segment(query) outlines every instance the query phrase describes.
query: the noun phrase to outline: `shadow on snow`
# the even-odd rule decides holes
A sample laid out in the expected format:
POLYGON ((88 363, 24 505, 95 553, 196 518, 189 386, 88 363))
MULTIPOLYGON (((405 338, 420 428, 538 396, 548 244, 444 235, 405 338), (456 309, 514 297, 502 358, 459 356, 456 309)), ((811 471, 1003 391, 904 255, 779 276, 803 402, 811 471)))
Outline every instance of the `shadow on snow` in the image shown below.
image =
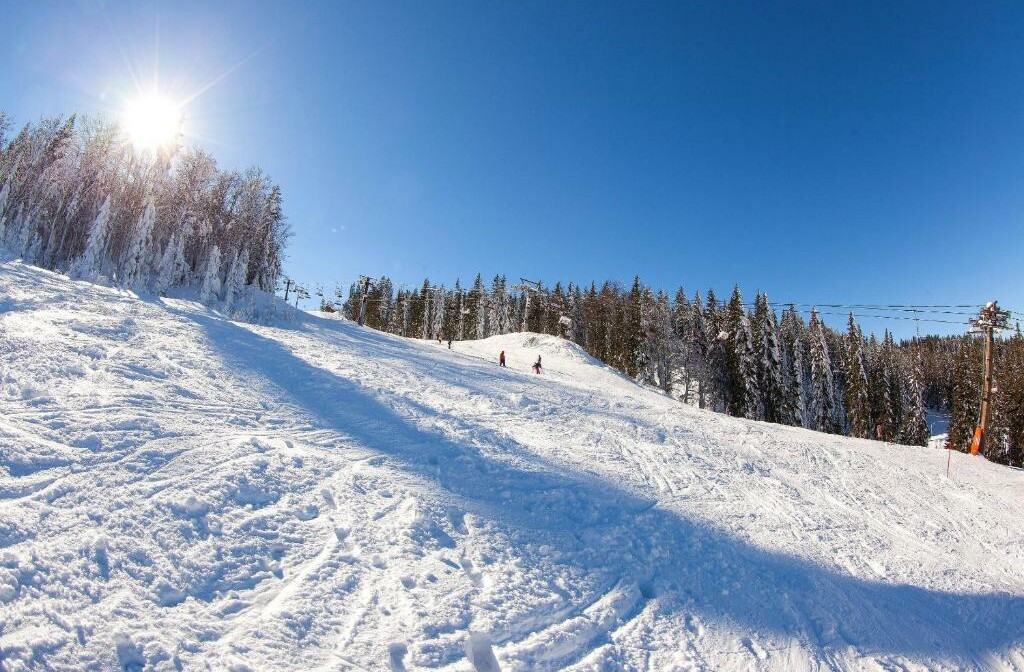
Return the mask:
MULTIPOLYGON (((1024 597, 1010 594, 955 594, 860 579, 791 555, 757 548, 726 533, 662 509, 606 479, 568 470, 534 455, 505 435, 480 427, 465 444, 421 428, 353 382, 307 363, 280 344, 215 316, 170 309, 199 324, 230 366, 265 378, 290 402, 316 418, 319 423, 388 458, 392 464, 446 490, 468 511, 500 526, 513 537, 540 534, 553 550, 586 558, 582 569, 610 587, 620 581, 635 581, 646 598, 657 596, 657 613, 693 613, 756 633, 793 638, 822 657, 853 645, 863 654, 895 654, 930 659, 952 659, 981 665, 984 655, 1024 643, 1024 597)), ((406 358, 417 351, 386 335, 354 328, 330 328, 332 338, 363 342, 391 356, 406 358)), ((514 374, 481 365, 460 371, 460 375, 489 380, 514 374)), ((496 643, 522 639, 524 635, 495 635, 496 643)), ((311 322, 297 327, 302 331, 323 331, 311 322)), ((417 413, 437 412, 417 405, 417 413)))

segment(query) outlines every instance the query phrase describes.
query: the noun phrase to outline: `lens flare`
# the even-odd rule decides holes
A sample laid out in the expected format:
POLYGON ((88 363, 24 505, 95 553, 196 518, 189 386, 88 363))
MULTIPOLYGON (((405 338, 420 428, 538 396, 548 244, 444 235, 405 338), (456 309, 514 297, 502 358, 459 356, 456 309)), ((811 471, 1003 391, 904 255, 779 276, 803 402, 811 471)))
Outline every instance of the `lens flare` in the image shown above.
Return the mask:
POLYGON ((122 113, 122 124, 127 136, 138 150, 155 152, 161 149, 171 147, 178 142, 182 129, 182 112, 181 105, 164 97, 157 93, 150 93, 127 102, 122 113))

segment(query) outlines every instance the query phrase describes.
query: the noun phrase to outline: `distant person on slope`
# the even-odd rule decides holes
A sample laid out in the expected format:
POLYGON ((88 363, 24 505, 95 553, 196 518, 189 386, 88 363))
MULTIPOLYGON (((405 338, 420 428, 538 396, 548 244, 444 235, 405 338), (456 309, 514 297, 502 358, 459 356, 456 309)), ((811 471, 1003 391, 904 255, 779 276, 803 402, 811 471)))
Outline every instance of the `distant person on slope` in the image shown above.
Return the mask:
POLYGON ((541 361, 541 357, 539 354, 537 360, 533 366, 533 368, 536 374, 540 374, 542 369, 541 361))
POLYGON ((500 367, 508 368, 506 366, 506 359, 504 350, 503 349, 500 353, 499 358, 499 363, 500 367))

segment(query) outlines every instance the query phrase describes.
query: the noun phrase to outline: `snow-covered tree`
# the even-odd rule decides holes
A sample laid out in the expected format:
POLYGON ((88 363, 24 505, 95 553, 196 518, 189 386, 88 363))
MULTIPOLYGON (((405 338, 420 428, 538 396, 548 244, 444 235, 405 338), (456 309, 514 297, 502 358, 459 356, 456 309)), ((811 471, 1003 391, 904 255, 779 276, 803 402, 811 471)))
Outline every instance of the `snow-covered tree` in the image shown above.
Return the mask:
POLYGON ((6 146, 0 143, 0 245, 22 255, 25 260, 77 276, 107 275, 115 282, 134 289, 166 291, 166 284, 190 284, 205 277, 205 267, 214 246, 230 261, 244 248, 251 250, 244 282, 272 292, 281 270, 281 258, 289 233, 281 206, 281 192, 258 168, 243 173, 218 171, 212 158, 198 150, 181 150, 176 153, 137 154, 116 125, 100 121, 58 117, 27 125, 6 146))
POLYGON ((163 253, 161 260, 155 288, 158 294, 164 295, 171 287, 183 284, 187 284, 186 279, 188 268, 184 254, 184 234, 178 232, 171 239, 163 253))
POLYGON ((728 408, 731 415, 753 419, 763 419, 764 410, 758 387, 758 377, 754 346, 754 339, 749 317, 743 303, 739 287, 736 286, 726 310, 726 334, 725 343, 726 367, 729 382, 728 393, 728 408))
POLYGON ((954 363, 953 377, 954 381, 950 412, 949 442, 952 449, 966 452, 970 446, 971 438, 978 421, 981 384, 981 370, 982 354, 980 344, 969 336, 963 336, 960 340, 954 363))
POLYGON ((211 250, 204 269, 202 282, 200 290, 200 300, 204 303, 211 303, 220 298, 221 287, 222 283, 221 278, 221 254, 218 246, 214 245, 211 250))
MULTIPOLYGON (((246 285, 246 277, 249 259, 249 253, 246 248, 237 253, 228 272, 224 289, 224 309, 229 312, 235 305, 238 299, 243 296, 246 285)), ((301 298, 309 298, 308 290, 299 284, 296 288, 296 298, 301 292, 306 295, 301 298)))
POLYGON ((146 200, 142 212, 137 221, 123 261, 121 279, 126 286, 142 290, 149 283, 153 258, 152 251, 152 235, 156 220, 156 208, 154 196, 150 195, 146 200))
POLYGON ((775 313, 770 306, 766 294, 759 293, 755 301, 754 322, 755 346, 755 355, 757 367, 759 395, 764 410, 763 417, 766 421, 777 423, 785 422, 785 394, 782 369, 783 365, 779 329, 775 313))
POLYGON ((825 327, 818 316, 817 312, 812 309, 808 331, 809 347, 811 396, 810 421, 811 428, 822 432, 837 433, 837 426, 835 421, 836 409, 835 388, 831 358, 828 346, 825 327))
POLYGON ((899 434, 900 442, 911 445, 927 445, 930 434, 925 411, 922 387, 920 383, 920 361, 915 361, 909 368, 903 380, 902 392, 903 398, 903 414, 899 434))
POLYGON ((871 405, 868 394, 868 380, 867 367, 863 349, 863 337, 852 312, 849 316, 845 358, 846 365, 845 380, 845 402, 851 436, 862 438, 874 438, 872 420, 871 405))
POLYGON ((505 275, 495 275, 492 281, 490 296, 487 306, 488 317, 487 321, 490 327, 490 335, 508 333, 511 329, 507 291, 507 281, 505 275))
POLYGON ((111 200, 108 195, 104 200, 97 215, 93 221, 85 248, 71 269, 70 275, 81 278, 91 278, 102 274, 111 219, 111 200))
POLYGON ((807 402, 807 379, 805 371, 804 325, 795 308, 791 306, 783 315, 781 329, 783 346, 782 350, 783 356, 784 390, 783 423, 803 427, 808 426, 807 402))
POLYGON ((481 274, 477 274, 473 286, 469 292, 466 302, 466 307, 469 311, 465 319, 465 338, 472 339, 480 339, 486 336, 487 313, 486 298, 486 292, 481 274))

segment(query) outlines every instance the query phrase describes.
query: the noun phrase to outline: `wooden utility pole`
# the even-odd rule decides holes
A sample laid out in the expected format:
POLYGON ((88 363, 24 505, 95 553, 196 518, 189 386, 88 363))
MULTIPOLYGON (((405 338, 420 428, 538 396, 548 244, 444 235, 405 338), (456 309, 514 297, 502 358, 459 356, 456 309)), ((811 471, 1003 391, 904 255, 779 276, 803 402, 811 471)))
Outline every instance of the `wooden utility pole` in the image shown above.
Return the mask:
POLYGON ((365 322, 366 302, 371 283, 373 279, 362 274, 360 277, 361 288, 360 297, 360 305, 358 319, 359 326, 364 326, 365 322))
POLYGON ((976 455, 982 452, 987 432, 993 387, 993 355, 994 331, 1007 328, 1009 316, 1009 312, 999 308, 996 301, 992 301, 980 310, 978 317, 971 320, 972 331, 983 334, 985 338, 983 372, 983 381, 981 403, 978 424, 974 433, 971 445, 971 454, 976 455))
POLYGON ((521 284, 512 286, 512 289, 519 290, 526 292, 526 299, 524 309, 523 319, 520 328, 520 332, 525 331, 526 324, 528 320, 531 294, 536 293, 540 294, 541 285, 541 281, 531 281, 524 278, 520 278, 521 284))

